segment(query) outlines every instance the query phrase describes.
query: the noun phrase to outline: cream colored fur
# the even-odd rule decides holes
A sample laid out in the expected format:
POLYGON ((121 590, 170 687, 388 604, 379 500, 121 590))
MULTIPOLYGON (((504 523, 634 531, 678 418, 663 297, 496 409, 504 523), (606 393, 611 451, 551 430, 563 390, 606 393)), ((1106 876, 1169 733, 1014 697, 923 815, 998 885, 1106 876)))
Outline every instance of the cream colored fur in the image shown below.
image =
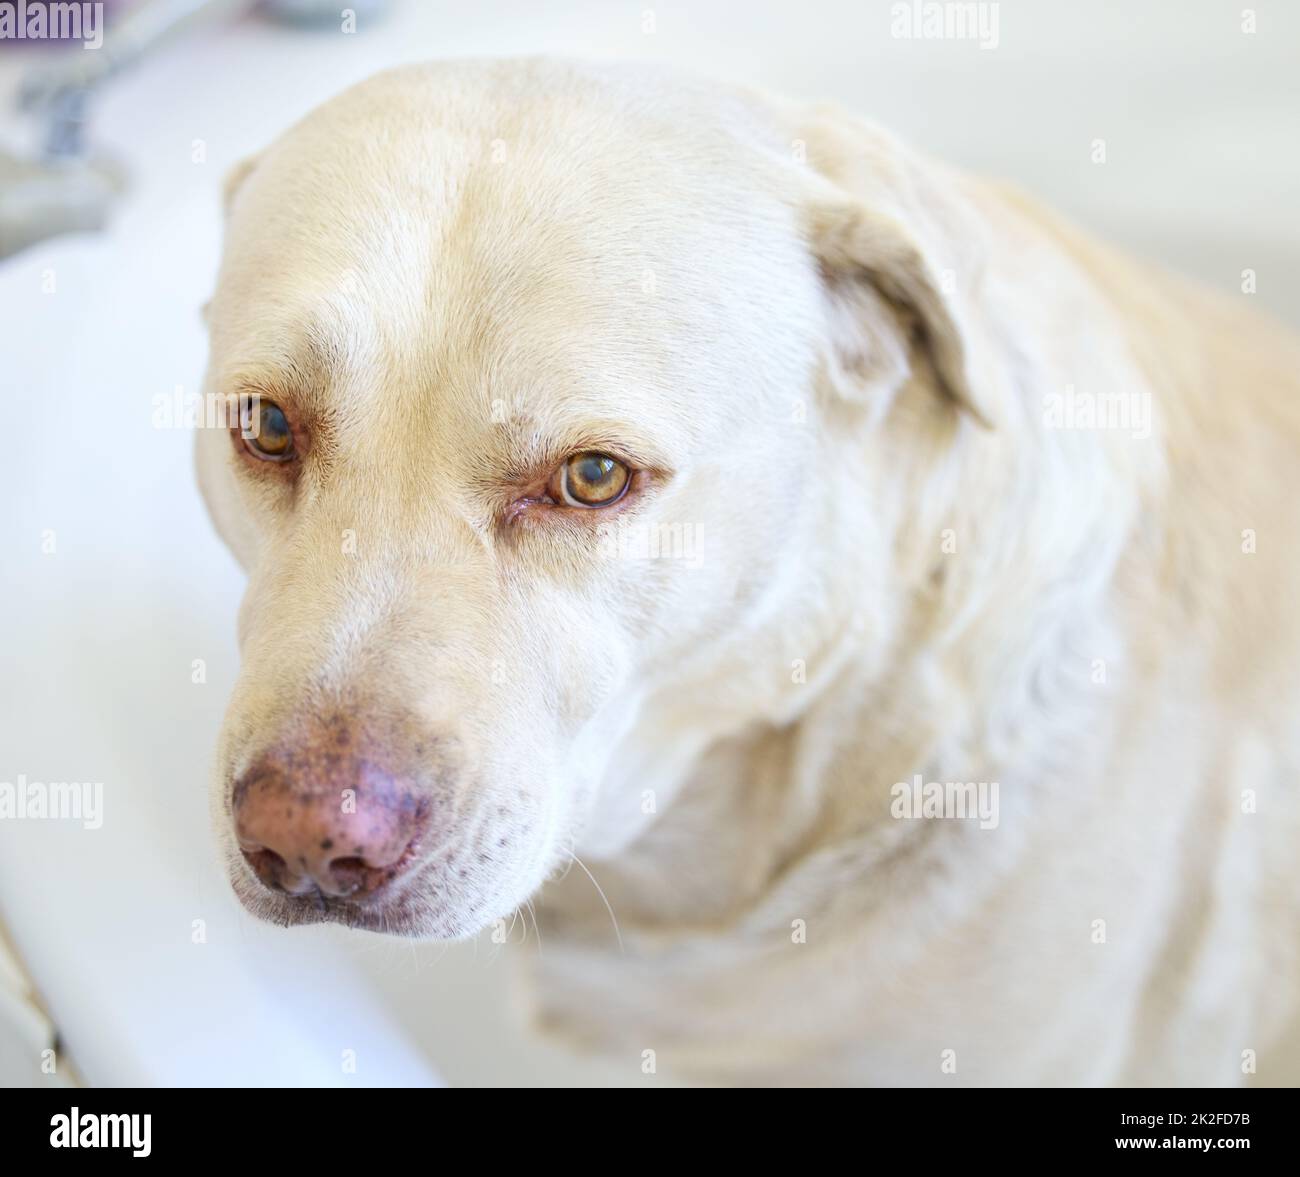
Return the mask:
POLYGON ((211 392, 291 388, 322 444, 291 495, 245 476, 218 430, 200 436, 200 476, 219 528, 251 574, 240 626, 245 662, 222 741, 213 806, 237 889, 262 915, 285 919, 232 852, 230 782, 299 715, 327 705, 407 717, 436 744, 447 837, 475 867, 465 879, 430 859, 402 932, 465 936, 534 900, 543 937, 527 982, 537 1021, 573 1040, 711 1081, 881 1084, 1278 1083, 1300 1079, 1294 1031, 1300 970, 1300 544, 1300 347, 1238 298, 1211 297, 1113 254, 1011 194, 940 167, 846 113, 734 92, 648 69, 530 61, 434 65, 384 74, 313 112, 231 183, 227 250, 212 307, 211 392), (663 476, 622 516, 626 526, 687 538, 690 558, 636 558, 587 525, 507 533, 492 512, 509 469, 604 437, 637 449, 663 476), (894 785, 923 781, 998 782, 998 824, 891 816, 894 785), (1071 391, 1150 407, 1150 430, 1053 427, 1045 406, 1071 391))

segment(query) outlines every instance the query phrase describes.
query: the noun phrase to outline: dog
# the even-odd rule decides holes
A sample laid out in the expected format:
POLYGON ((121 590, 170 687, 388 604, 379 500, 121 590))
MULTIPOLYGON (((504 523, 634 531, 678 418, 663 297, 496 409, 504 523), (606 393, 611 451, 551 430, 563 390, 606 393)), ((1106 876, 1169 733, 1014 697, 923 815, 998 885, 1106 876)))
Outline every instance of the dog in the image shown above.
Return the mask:
POLYGON ((229 408, 224 428, 198 431, 198 476, 216 527, 250 577, 239 618, 241 670, 220 738, 212 797, 215 826, 238 898, 254 915, 284 926, 324 921, 414 938, 468 938, 535 901, 544 950, 527 965, 530 1018, 544 1033, 692 1079, 737 1084, 1271 1084, 1297 1081, 1300 620, 1300 351, 1296 338, 1231 297, 1209 293, 1114 253, 1007 188, 951 171, 848 114, 641 67, 529 60, 435 64, 386 72, 318 108, 227 181, 225 250, 208 316, 212 352, 204 391, 229 408))

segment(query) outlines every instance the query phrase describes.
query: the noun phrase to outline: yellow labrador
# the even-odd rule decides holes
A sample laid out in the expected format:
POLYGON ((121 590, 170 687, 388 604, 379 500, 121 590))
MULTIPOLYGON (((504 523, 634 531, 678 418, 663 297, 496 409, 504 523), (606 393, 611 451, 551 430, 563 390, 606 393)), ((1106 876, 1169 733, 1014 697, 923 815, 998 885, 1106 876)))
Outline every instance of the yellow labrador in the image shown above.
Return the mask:
POLYGON ((213 811, 236 891, 251 912, 284 925, 320 920, 417 937, 468 937, 537 899, 545 943, 531 988, 539 1024, 627 1058, 725 1082, 1236 1084, 1295 1080, 1300 1059, 1285 1045, 1298 988, 1300 347, 1244 304, 1200 292, 1116 256, 1011 194, 938 166, 850 116, 635 68, 526 61, 441 64, 386 73, 324 105, 230 179, 226 252, 211 310, 210 395, 233 407, 228 428, 199 431, 199 474, 216 523, 251 578, 239 621, 243 666, 219 747, 213 811))

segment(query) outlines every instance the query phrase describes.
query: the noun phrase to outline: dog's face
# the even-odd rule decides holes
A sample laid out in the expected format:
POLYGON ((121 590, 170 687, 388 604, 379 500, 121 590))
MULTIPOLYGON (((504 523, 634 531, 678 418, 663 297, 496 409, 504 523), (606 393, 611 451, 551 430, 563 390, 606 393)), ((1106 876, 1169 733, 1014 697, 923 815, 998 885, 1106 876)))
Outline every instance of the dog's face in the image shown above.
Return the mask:
POLYGON ((674 696, 695 709, 704 693, 727 724, 778 713, 790 670, 783 636, 794 628, 830 496, 844 487, 815 402, 829 334, 825 265, 813 256, 778 146, 760 145, 739 101, 719 118, 701 98, 665 89, 655 114, 605 76, 540 65, 440 67, 383 76, 317 110, 240 176, 231 195, 225 260, 209 313, 212 347, 207 392, 239 408, 230 428, 199 431, 200 478, 219 529, 250 575, 239 626, 242 666, 219 751, 213 808, 237 892, 250 911, 282 924, 327 919, 376 930, 437 937, 463 936, 513 912, 568 856, 598 807, 633 826, 645 809, 641 782, 624 778, 628 732, 674 696), (740 681, 764 657, 770 684, 740 681))

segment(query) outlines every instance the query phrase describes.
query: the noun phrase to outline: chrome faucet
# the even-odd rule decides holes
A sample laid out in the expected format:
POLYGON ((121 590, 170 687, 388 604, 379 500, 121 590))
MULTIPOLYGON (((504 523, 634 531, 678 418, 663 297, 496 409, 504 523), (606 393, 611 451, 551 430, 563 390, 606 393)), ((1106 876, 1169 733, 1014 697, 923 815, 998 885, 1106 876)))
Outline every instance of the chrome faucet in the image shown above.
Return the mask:
POLYGON ((155 0, 139 7, 105 33, 102 46, 92 52, 79 52, 33 71, 21 83, 17 97, 20 108, 35 125, 37 140, 29 157, 0 150, 0 259, 48 237, 68 232, 102 229, 113 203, 125 187, 125 171, 110 158, 91 153, 85 130, 91 97, 100 86, 175 35, 201 23, 231 19, 254 6, 254 0, 155 0))

